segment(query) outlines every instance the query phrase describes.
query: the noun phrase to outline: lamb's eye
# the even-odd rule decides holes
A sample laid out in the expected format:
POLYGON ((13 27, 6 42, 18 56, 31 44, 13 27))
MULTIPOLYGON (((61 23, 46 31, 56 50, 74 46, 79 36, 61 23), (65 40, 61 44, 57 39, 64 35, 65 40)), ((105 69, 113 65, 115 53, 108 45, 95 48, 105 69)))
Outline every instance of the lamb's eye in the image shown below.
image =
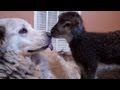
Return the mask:
POLYGON ((65 26, 69 27, 70 25, 70 23, 66 23, 65 26))
POLYGON ((28 32, 26 28, 22 28, 19 32, 19 34, 24 34, 28 32))
POLYGON ((65 27, 70 27, 71 25, 72 24, 68 21, 62 26, 65 27))

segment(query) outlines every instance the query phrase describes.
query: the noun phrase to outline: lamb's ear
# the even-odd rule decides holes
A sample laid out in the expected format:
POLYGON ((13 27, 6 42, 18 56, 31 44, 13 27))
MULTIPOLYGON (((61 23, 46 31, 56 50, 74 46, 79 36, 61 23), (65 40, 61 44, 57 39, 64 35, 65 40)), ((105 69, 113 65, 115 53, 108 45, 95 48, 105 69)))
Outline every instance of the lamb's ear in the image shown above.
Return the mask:
POLYGON ((4 26, 0 26, 0 42, 2 42, 4 40, 5 36, 5 27, 4 26))

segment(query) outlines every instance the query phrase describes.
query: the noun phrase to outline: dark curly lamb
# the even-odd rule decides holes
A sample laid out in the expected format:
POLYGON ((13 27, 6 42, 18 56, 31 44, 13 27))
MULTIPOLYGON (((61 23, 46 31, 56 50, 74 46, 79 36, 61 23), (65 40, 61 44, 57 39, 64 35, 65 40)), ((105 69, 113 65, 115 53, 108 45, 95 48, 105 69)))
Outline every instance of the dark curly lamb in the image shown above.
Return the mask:
POLYGON ((101 33, 89 32, 85 31, 85 30, 81 16, 78 13, 74 12, 68 12, 61 14, 59 17, 59 19, 56 25, 52 28, 51 33, 54 38, 65 38, 69 44, 72 54, 75 60, 78 65, 82 65, 83 66, 82 77, 84 79, 91 79, 95 78, 95 76, 96 70, 98 66, 98 62, 101 62, 107 64, 120 64, 120 31, 111 32, 105 33, 101 33))

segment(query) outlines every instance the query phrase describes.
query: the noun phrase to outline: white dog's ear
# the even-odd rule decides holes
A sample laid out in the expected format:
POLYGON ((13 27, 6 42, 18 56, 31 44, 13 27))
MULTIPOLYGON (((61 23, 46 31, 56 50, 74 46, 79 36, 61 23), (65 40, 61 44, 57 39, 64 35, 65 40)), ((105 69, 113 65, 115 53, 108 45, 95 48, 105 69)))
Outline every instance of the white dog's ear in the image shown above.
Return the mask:
POLYGON ((4 41, 5 35, 5 27, 4 26, 0 26, 0 44, 2 44, 3 39, 4 41))

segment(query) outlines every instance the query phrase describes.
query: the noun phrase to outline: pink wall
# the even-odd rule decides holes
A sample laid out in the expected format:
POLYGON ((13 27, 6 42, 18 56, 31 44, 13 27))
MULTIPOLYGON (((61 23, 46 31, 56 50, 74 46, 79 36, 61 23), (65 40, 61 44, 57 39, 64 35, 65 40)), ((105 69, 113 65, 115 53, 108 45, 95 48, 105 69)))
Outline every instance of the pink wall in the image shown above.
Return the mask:
POLYGON ((0 18, 8 18, 12 17, 13 18, 22 18, 26 20, 31 24, 34 25, 34 12, 32 11, 0 11, 0 18))
MULTIPOLYGON (((113 31, 119 29, 120 31, 120 11, 83 11, 81 12, 82 16, 82 17, 84 21, 85 27, 87 30, 88 31, 102 32, 113 31)), ((6 18, 13 17, 22 18, 26 20, 33 25, 34 25, 34 11, 0 11, 0 18, 6 18)))
POLYGON ((82 11, 82 17, 84 21, 85 26, 87 30, 88 31, 103 32, 111 31, 120 30, 120 11, 82 11))

